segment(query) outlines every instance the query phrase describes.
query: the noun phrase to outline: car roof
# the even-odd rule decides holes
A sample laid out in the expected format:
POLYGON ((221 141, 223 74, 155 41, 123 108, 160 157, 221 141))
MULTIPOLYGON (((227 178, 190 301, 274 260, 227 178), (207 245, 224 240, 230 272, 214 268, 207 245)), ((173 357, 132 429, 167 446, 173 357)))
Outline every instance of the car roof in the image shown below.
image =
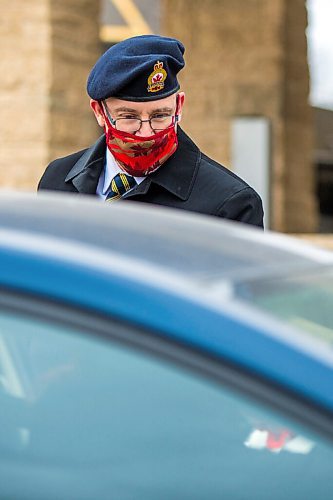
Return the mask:
POLYGON ((204 279, 205 283, 226 278, 233 280, 250 276, 281 274, 285 268, 287 272, 292 268, 307 267, 333 262, 333 253, 312 247, 294 238, 271 232, 267 233, 258 228, 214 217, 130 201, 104 204, 90 196, 68 195, 45 192, 39 194, 2 192, 0 199, 0 227, 27 231, 42 236, 46 235, 84 244, 99 250, 111 250, 129 258, 145 261, 162 269, 167 267, 168 271, 183 275, 194 280, 204 279))
POLYGON ((16 193, 2 192, 0 199, 0 282, 3 286, 24 290, 108 314, 112 314, 160 332, 166 336, 226 358, 313 396, 333 410, 332 382, 333 353, 327 349, 327 344, 288 327, 234 300, 232 290, 235 284, 247 279, 279 276, 293 272, 303 273, 320 268, 332 268, 333 254, 287 237, 237 223, 216 218, 142 203, 120 201, 110 204, 102 203, 94 197, 53 193, 16 193), (313 375, 310 381, 304 384, 309 372, 313 375))

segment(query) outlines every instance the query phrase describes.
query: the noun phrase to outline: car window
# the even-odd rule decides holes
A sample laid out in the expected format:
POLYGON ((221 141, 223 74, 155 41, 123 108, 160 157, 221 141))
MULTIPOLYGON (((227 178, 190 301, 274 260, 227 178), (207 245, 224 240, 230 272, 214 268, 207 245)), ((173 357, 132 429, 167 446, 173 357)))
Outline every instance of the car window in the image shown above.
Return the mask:
POLYGON ((332 474, 333 448, 330 443, 242 395, 179 366, 140 350, 90 334, 23 315, 0 312, 0 497, 25 499, 54 498, 176 499, 297 499, 312 498, 331 499, 333 495, 333 478, 332 474))
POLYGON ((268 312, 307 333, 323 340, 331 347, 333 346, 333 272, 331 268, 324 268, 321 272, 304 273, 303 275, 254 280, 237 287, 238 295, 247 301, 268 312))

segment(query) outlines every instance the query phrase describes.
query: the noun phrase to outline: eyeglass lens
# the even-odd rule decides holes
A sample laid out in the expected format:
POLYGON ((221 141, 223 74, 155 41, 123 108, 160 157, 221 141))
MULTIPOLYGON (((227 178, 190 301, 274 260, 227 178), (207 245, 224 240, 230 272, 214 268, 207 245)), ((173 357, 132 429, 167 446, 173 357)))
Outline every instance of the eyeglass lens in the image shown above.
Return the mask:
POLYGON ((172 125, 174 120, 174 115, 169 115, 171 116, 167 116, 152 118, 148 120, 143 120, 136 118, 120 118, 115 120, 115 124, 116 128, 120 131, 129 132, 137 132, 141 127, 143 122, 149 122, 152 130, 162 130, 172 125))

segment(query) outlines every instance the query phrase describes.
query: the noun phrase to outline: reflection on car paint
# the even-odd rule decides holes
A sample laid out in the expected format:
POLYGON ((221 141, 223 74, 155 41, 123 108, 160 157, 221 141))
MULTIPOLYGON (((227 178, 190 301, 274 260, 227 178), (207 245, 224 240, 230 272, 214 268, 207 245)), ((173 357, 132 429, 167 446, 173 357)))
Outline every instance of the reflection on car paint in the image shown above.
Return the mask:
POLYGON ((24 399, 26 395, 23 386, 11 355, 10 350, 5 339, 0 334, 0 387, 2 387, 4 391, 14 397, 24 399))
POLYGON ((279 453, 282 451, 286 451, 298 454, 309 454, 315 445, 314 442, 303 436, 294 434, 287 429, 283 429, 277 432, 269 429, 260 429, 254 428, 244 442, 246 447, 258 450, 266 449, 271 452, 275 453, 279 453))

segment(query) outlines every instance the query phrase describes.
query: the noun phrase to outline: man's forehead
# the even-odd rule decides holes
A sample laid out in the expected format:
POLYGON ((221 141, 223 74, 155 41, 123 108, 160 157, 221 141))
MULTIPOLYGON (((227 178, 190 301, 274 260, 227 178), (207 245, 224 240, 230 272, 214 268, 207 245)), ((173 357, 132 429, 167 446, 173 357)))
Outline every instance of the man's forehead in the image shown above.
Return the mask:
POLYGON ((114 111, 122 111, 149 112, 157 110, 171 109, 175 106, 176 102, 176 94, 167 97, 166 98, 154 101, 140 102, 128 101, 111 97, 106 100, 109 109, 111 109, 114 111))

